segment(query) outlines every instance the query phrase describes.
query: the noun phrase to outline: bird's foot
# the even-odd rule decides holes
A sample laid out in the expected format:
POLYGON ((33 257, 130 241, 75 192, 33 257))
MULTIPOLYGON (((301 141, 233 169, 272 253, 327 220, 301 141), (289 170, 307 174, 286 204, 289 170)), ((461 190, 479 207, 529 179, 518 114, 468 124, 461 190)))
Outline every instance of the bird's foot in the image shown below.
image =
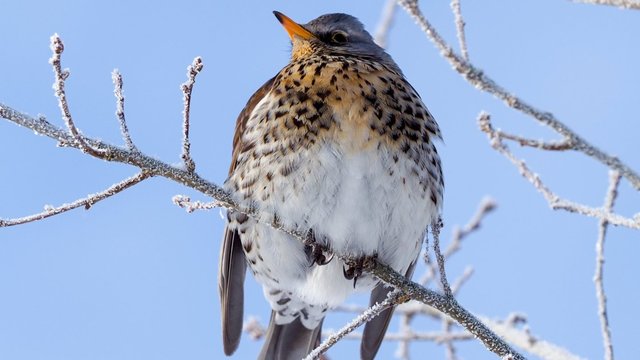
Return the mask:
POLYGON ((353 279, 353 286, 355 289, 357 282, 358 278, 361 276, 364 270, 368 265, 377 260, 378 254, 374 253, 373 255, 365 256, 355 259, 346 263, 346 266, 343 267, 343 272, 345 279, 349 280, 353 279))
POLYGON ((321 244, 317 243, 313 230, 309 230, 307 236, 307 240, 306 244, 305 249, 307 256, 310 260, 310 267, 317 265, 321 266, 326 265, 331 262, 334 256, 332 252, 327 249, 327 247, 321 244))

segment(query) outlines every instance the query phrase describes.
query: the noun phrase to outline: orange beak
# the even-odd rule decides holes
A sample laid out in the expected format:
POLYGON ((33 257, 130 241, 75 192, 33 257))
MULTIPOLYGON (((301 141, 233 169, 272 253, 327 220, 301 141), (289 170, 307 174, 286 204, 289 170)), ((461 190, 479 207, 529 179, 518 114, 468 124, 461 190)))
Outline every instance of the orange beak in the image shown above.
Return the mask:
POLYGON ((310 32, 306 29, 283 14, 277 11, 272 11, 278 20, 283 26, 288 33, 293 42, 295 35, 305 40, 308 40, 316 36, 310 32))

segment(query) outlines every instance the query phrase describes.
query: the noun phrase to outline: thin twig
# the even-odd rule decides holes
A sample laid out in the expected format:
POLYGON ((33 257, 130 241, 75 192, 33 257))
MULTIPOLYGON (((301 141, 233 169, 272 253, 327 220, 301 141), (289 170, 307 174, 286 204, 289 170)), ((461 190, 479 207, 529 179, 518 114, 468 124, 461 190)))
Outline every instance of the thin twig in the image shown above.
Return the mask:
POLYGON ((188 172, 195 172, 195 163, 191 157, 190 152, 189 130, 190 126, 190 113, 191 97, 196 77, 203 68, 203 63, 201 57, 196 57, 193 62, 188 68, 187 74, 188 80, 180 86, 183 93, 183 102, 184 106, 183 113, 183 140, 182 155, 181 155, 184 165, 188 172))
POLYGON ((387 1, 384 7, 375 33, 374 40, 376 44, 383 48, 387 48, 388 37, 390 29, 393 24, 393 20, 397 9, 397 5, 396 0, 387 0, 387 1))
POLYGON ((465 61, 469 61, 468 49, 466 41, 465 30, 465 23, 461 13, 461 9, 460 0, 452 0, 450 5, 452 9, 454 15, 455 21, 456 31, 462 57, 465 61))
POLYGON ((75 142, 79 145, 78 148, 84 152, 96 156, 100 154, 104 151, 102 150, 94 148, 87 144, 75 125, 70 112, 65 91, 65 82, 71 73, 66 69, 62 70, 61 63, 61 56, 64 50, 64 44, 58 35, 54 34, 51 38, 50 47, 52 51, 52 56, 49 61, 53 68, 55 75, 55 81, 53 85, 55 95, 58 100, 58 104, 61 111, 62 117, 72 137, 73 142, 75 142))
POLYGON ((605 210, 601 208, 596 208, 590 207, 561 198, 550 190, 542 181, 539 176, 531 171, 523 160, 519 159, 509 150, 491 124, 489 113, 481 112, 478 118, 478 122, 481 130, 487 134, 492 147, 512 162, 519 170, 522 176, 530 182, 544 197, 552 209, 560 209, 600 219, 606 219, 609 224, 623 226, 634 229, 640 229, 640 216, 636 215, 633 219, 622 216, 605 210))
POLYGON ((440 275, 440 281, 442 289, 444 293, 447 298, 454 298, 446 275, 445 260, 440 250, 440 231, 442 227, 442 221, 439 217, 437 220, 433 221, 431 225, 433 238, 433 247, 438 267, 438 271, 440 275))
POLYGON ((424 16, 419 8, 416 0, 398 0, 398 2, 416 22, 429 39, 436 45, 442 55, 458 73, 464 77, 470 84, 479 89, 487 92, 502 100, 508 106, 534 118, 539 122, 553 129, 573 144, 572 150, 578 151, 597 160, 611 169, 619 171, 631 184, 635 189, 640 190, 640 175, 616 157, 604 152, 578 135, 552 114, 538 109, 501 87, 481 70, 465 60, 453 50, 451 46, 443 39, 432 25, 424 16))
POLYGON ((460 291, 460 290, 462 286, 465 283, 470 279, 474 272, 474 270, 472 267, 468 266, 464 270, 462 275, 451 285, 451 290, 454 296, 455 295, 460 291))
POLYGON ((498 206, 495 200, 489 197, 485 197, 480 203, 476 212, 469 221, 463 228, 455 227, 454 230, 452 239, 444 253, 445 259, 449 259, 453 254, 459 251, 462 240, 472 233, 480 228, 481 223, 485 216, 495 209, 498 206))
POLYGON ((31 222, 40 220, 83 206, 88 210, 93 204, 112 196, 152 176, 144 171, 129 178, 123 180, 111 186, 105 190, 96 194, 92 194, 86 197, 67 204, 64 204, 58 207, 47 207, 43 212, 19 218, 7 219, 0 219, 0 227, 7 227, 31 222))
POLYGON ((559 141, 547 142, 536 140, 526 138, 512 134, 507 133, 500 130, 496 130, 496 132, 501 138, 510 140, 518 142, 522 146, 526 146, 544 150, 553 151, 559 151, 570 150, 575 146, 568 137, 559 141))
POLYGON ((131 138, 126 121, 125 117, 124 104, 125 99, 123 93, 123 79, 121 74, 116 68, 112 73, 112 80, 114 84, 114 95, 116 99, 116 115, 118 119, 120 127, 122 137, 128 149, 134 151, 138 151, 131 138))
POLYGON ((625 9, 631 9, 640 10, 640 2, 632 0, 573 0, 574 2, 601 5, 605 5, 617 7, 625 9))
MULTIPOLYGON (((608 224, 607 219, 600 219, 598 226, 598 239, 596 245, 596 267, 594 279, 598 304, 598 312, 603 340, 606 360, 613 360, 613 348, 607 310, 607 300, 603 280, 604 264, 605 260, 604 255, 604 247, 608 224)), ((620 174, 616 171, 610 171, 609 180, 609 184, 604 203, 604 211, 611 213, 618 193, 618 187, 621 179, 620 174)))
POLYGON ((184 209, 189 213, 191 213, 197 210, 210 210, 221 207, 220 203, 217 201, 208 202, 196 201, 191 201, 190 197, 183 195, 175 195, 172 199, 173 203, 184 209))
POLYGON ((345 326, 339 331, 327 338, 306 357, 305 360, 310 360, 319 359, 323 353, 324 353, 331 347, 346 335, 352 332, 358 327, 372 319, 388 308, 398 303, 404 296, 402 292, 398 290, 391 291, 385 300, 372 306, 345 326))

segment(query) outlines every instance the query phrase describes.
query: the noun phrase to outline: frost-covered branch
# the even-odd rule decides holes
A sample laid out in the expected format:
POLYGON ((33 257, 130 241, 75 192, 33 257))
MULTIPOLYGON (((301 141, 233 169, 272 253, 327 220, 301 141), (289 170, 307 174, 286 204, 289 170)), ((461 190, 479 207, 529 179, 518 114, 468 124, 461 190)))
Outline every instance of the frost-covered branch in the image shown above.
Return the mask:
POLYGON ((385 310, 401 301, 404 297, 403 292, 396 290, 390 292, 385 300, 372 306, 366 310, 360 315, 347 324, 337 332, 331 335, 312 351, 304 360, 314 360, 319 359, 326 351, 340 340, 360 326, 374 318, 385 310))
POLYGON ((374 40, 376 44, 383 48, 386 48, 388 44, 387 43, 388 36, 394 19, 397 8, 396 0, 388 0, 383 8, 382 12, 377 28, 375 32, 374 40))
POLYGON ((564 141, 572 144, 571 149, 582 153, 600 162, 609 168, 620 172, 622 176, 628 180, 635 189, 640 190, 640 175, 616 157, 603 151, 578 135, 552 114, 539 109, 531 105, 499 85, 481 70, 456 53, 452 48, 440 35, 433 26, 425 17, 421 11, 416 0, 399 0, 398 2, 416 22, 429 39, 434 43, 444 58, 448 61, 455 71, 461 75, 473 86, 492 95, 501 100, 508 106, 534 118, 539 122, 549 127, 561 135, 564 141))
MULTIPOLYGON (((196 172, 174 166, 144 154, 140 151, 122 148, 102 141, 84 136, 78 131, 69 114, 64 89, 64 81, 68 75, 60 71, 56 70, 56 94, 60 102, 69 132, 51 124, 42 118, 37 119, 15 110, 7 105, 0 104, 0 117, 8 120, 37 133, 51 138, 67 146, 79 149, 92 156, 103 160, 128 164, 138 168, 148 176, 161 176, 191 188, 215 199, 220 206, 243 213, 277 230, 281 231, 306 244, 310 241, 307 232, 286 228, 282 221, 265 222, 263 215, 255 207, 249 208, 241 207, 230 194, 219 186, 200 177, 196 172)), ((380 280, 394 287, 401 296, 416 299, 445 313, 483 342, 487 349, 502 357, 509 356, 515 359, 525 359, 514 350, 450 296, 445 296, 423 287, 409 280, 391 268, 374 260, 365 261, 363 270, 369 272, 380 280)), ((60 68, 60 56, 63 50, 62 41, 55 35, 52 48, 54 55, 52 59, 55 70, 60 68)), ((334 254, 348 265, 354 264, 357 260, 338 254, 334 254)))
POLYGON ((7 219, 0 219, 0 227, 5 227, 23 224, 40 220, 72 210, 79 207, 85 207, 86 210, 90 209, 93 204, 112 196, 137 184, 152 176, 144 171, 140 173, 115 184, 103 191, 72 202, 58 207, 45 206, 45 211, 35 214, 19 218, 7 219))
POLYGON ((604 219, 609 223, 614 225, 623 226, 634 229, 640 229, 640 214, 636 214, 633 218, 629 218, 607 211, 602 208, 594 208, 561 198, 553 192, 544 184, 539 176, 529 169, 525 162, 514 155, 504 143, 502 138, 499 133, 495 131, 491 123, 490 115, 482 111, 478 118, 478 123, 481 130, 486 133, 493 148, 510 160, 519 170, 522 176, 530 182, 545 198, 552 209, 560 209, 600 219, 604 219))
MULTIPOLYGON (((613 347, 611 337, 611 332, 607 312, 607 302, 603 279, 604 265, 605 260, 604 253, 604 247, 608 224, 607 219, 600 219, 598 226, 598 239, 596 245, 596 267, 594 279, 598 304, 598 313, 600 321, 606 360, 613 360, 613 347)), ((620 174, 615 171, 610 171, 609 185, 604 202, 604 210, 609 213, 612 211, 618 192, 618 188, 620 181, 620 174)))
POLYGON ((180 86, 183 93, 183 102, 184 106, 183 111, 183 132, 182 153, 181 157, 185 167, 190 172, 195 172, 195 163, 191 157, 190 152, 190 142, 189 138, 190 122, 190 117, 191 97, 196 77, 203 68, 203 63, 201 57, 196 57, 191 65, 187 68, 187 74, 188 80, 180 86))
POLYGON ((469 57, 468 52, 464 27, 466 25, 462 16, 461 9, 460 0, 452 0, 450 5, 452 9, 454 16, 457 36, 462 57, 465 61, 469 61, 469 57))
POLYGON ((601 5, 605 5, 617 7, 625 9, 631 9, 640 10, 640 2, 632 0, 573 0, 574 2, 601 5))
POLYGON ((112 72, 112 80, 114 84, 114 95, 116 98, 116 115, 119 121, 122 136, 128 149, 133 151, 137 151, 137 149, 131 138, 126 121, 124 107, 123 81, 121 73, 117 69, 112 72))

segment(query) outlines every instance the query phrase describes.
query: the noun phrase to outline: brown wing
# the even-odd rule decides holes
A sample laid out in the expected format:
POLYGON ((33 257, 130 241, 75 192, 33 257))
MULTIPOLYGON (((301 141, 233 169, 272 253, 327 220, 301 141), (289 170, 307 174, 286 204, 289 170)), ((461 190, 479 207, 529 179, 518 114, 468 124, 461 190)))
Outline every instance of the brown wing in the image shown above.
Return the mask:
MULTIPOLYGON (((225 228, 219 262, 219 276, 218 281, 221 305, 223 345, 225 354, 230 355, 237 349, 241 336, 243 320, 244 282, 247 264, 238 232, 225 228)), ((238 116, 235 131, 231 164, 229 174, 233 172, 237 163, 237 158, 243 145, 242 136, 249 118, 255 107, 271 88, 275 77, 268 81, 252 95, 245 107, 238 116)))

